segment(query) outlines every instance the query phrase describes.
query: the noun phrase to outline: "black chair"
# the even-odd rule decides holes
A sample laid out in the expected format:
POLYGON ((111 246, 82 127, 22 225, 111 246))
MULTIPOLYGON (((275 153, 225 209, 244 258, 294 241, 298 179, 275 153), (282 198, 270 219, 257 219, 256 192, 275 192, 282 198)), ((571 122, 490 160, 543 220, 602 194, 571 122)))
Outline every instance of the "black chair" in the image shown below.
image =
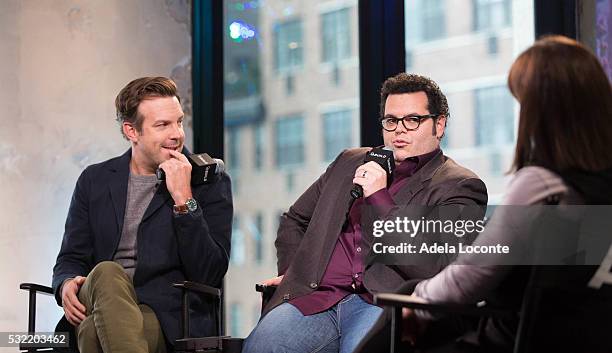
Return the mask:
MULTIPOLYGON (((186 281, 174 284, 173 286, 183 291, 182 316, 181 329, 183 337, 175 341, 174 352, 179 353, 198 352, 221 353, 240 353, 242 349, 242 339, 223 336, 222 296, 220 289, 194 282, 186 281), (190 337, 189 328, 189 296, 190 292, 199 295, 212 302, 215 309, 215 317, 217 325, 216 336, 196 338, 190 337)), ((20 352, 49 352, 78 353, 77 345, 73 327, 63 317, 54 332, 69 332, 69 347, 52 347, 39 344, 32 346, 24 344, 19 345, 20 352)), ((30 283, 21 283, 20 289, 29 291, 28 332, 32 333, 36 332, 35 326, 36 322, 36 294, 53 295, 53 291, 51 287, 30 283)))
POLYGON ((240 353, 242 349, 243 338, 233 338, 229 336, 223 335, 224 331, 222 308, 223 308, 222 297, 222 293, 220 289, 201 284, 196 282, 186 281, 172 285, 183 290, 182 315, 182 338, 175 341, 174 349, 175 353, 204 352, 217 353, 240 353), (190 337, 189 328, 189 293, 192 292, 203 296, 213 301, 215 309, 215 320, 217 324, 216 336, 196 338, 190 337))
POLYGON ((261 310, 262 314, 265 307, 268 303, 272 297, 277 288, 278 287, 274 285, 270 285, 256 284, 255 288, 256 292, 260 292, 262 297, 261 308, 261 310))
MULTIPOLYGON (((612 336, 610 332, 610 324, 612 317, 612 286, 606 284, 599 289, 588 288, 587 283, 596 271, 595 266, 534 266, 530 272, 529 280, 524 295, 520 311, 516 312, 484 306, 434 304, 415 302, 410 296, 387 293, 375 295, 375 303, 392 307, 391 324, 391 352, 398 352, 401 348, 401 313, 403 307, 440 313, 496 318, 510 318, 518 316, 519 324, 514 343, 513 353, 559 352, 582 352, 597 353, 612 352, 612 336)), ((482 335, 483 326, 479 325, 478 334, 482 335)), ((475 347, 473 351, 483 351, 475 347)))
MULTIPOLYGON (((42 344, 29 345, 21 343, 19 345, 19 352, 77 352, 72 348, 76 346, 76 340, 72 326, 64 319, 62 319, 55 328, 55 332, 68 332, 68 347, 52 347, 42 344)), ((51 287, 41 285, 32 283, 20 283, 20 289, 28 291, 29 295, 28 314, 28 328, 27 332, 32 334, 36 332, 36 302, 38 294, 42 295, 53 296, 53 291, 51 287)))

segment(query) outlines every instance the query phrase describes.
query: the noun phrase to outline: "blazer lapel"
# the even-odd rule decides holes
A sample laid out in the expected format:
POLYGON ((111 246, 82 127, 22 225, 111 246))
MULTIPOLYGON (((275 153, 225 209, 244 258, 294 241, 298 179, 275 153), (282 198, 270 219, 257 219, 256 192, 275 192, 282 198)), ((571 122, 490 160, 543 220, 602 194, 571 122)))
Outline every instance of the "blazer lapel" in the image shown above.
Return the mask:
POLYGON ((162 182, 159 186, 145 212, 143 216, 142 221, 143 222, 148 218, 154 214, 161 206, 165 204, 168 199, 170 198, 170 194, 167 189, 165 182, 162 182))
POLYGON ((129 165, 131 158, 131 149, 128 150, 110 166, 111 173, 111 179, 109 182, 109 189, 111 201, 113 205, 115 213, 117 228, 117 236, 120 237, 122 230, 125 212, 127 197, 127 191, 129 175, 129 165))
POLYGON ((444 162, 444 156, 441 150, 440 152, 412 176, 409 179, 406 183, 396 194, 392 196, 396 204, 408 204, 416 194, 424 188, 426 182, 431 179, 437 170, 441 167, 444 162))

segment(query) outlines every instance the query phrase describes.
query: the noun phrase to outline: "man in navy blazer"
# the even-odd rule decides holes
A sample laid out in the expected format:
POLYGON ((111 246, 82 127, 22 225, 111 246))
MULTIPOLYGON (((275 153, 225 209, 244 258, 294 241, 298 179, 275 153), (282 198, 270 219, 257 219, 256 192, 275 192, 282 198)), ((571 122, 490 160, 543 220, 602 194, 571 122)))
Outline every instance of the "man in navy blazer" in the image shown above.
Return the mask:
MULTIPOLYGON (((231 223, 233 211, 229 176, 222 172, 215 183, 191 186, 191 166, 185 155, 183 123, 183 114, 175 83, 165 77, 145 77, 134 80, 124 87, 116 98, 117 118, 124 136, 131 144, 131 148, 121 156, 87 167, 77 181, 66 221, 64 237, 53 273, 53 287, 58 304, 63 307, 66 319, 75 327, 79 351, 84 352, 164 352, 180 336, 181 291, 172 287, 172 283, 190 280, 218 287, 227 270, 230 250, 231 223), (158 181, 155 172, 159 168, 165 172, 165 181, 158 181)), ((212 335, 215 325, 213 308, 196 298, 192 299, 191 334, 201 336, 212 335)))

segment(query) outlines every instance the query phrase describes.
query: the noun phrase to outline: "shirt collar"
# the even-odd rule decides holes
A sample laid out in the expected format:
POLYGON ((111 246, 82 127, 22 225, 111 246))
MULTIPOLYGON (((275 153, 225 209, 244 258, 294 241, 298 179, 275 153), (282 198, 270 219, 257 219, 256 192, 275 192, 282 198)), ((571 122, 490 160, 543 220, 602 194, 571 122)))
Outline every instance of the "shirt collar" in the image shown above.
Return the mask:
POLYGON ((411 176, 415 173, 426 164, 435 156, 440 152, 440 148, 436 148, 436 149, 430 152, 417 156, 407 158, 398 165, 396 167, 394 173, 394 177, 399 179, 411 176))

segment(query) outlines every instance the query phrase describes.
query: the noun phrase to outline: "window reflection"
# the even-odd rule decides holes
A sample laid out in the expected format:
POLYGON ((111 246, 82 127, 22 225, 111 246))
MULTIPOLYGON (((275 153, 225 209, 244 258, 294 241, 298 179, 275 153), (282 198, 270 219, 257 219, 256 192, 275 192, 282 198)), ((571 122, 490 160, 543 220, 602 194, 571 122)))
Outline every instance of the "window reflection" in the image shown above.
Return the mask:
POLYGON ((494 146, 507 144, 511 144, 514 140, 513 115, 513 101, 508 89, 504 86, 497 86, 495 87, 480 88, 475 90, 476 108, 476 122, 475 126, 476 130, 476 146, 494 146))
POLYGON ((244 264, 246 256, 244 234, 241 229, 240 220, 240 215, 234 214, 232 226, 231 252, 231 256, 230 260, 232 265, 240 265, 244 264))
POLYGON ((294 70, 302 66, 303 61, 302 44, 302 21, 297 19, 279 23, 274 27, 276 47, 275 56, 276 69, 285 72, 294 70))
POLYGON ((337 111, 329 112, 323 114, 324 151, 324 159, 327 161, 331 161, 343 150, 352 146, 351 111, 349 110, 341 110, 337 111))
POLYGON ((230 322, 230 328, 229 326, 230 335, 234 337, 243 337, 244 335, 242 327, 243 317, 242 306, 239 302, 235 302, 230 305, 230 313, 229 315, 231 319, 230 322))
POLYGON ((305 158, 304 145, 305 141, 304 136, 304 120, 302 116, 296 115, 298 116, 283 117, 276 122, 275 137, 276 162, 276 166, 280 168, 285 167, 296 167, 303 163, 305 158))
POLYGON ((276 251, 274 245, 279 217, 325 169, 330 161, 343 149, 356 146, 359 141, 359 78, 357 1, 314 0, 304 1, 283 0, 249 1, 227 0, 224 4, 224 88, 225 154, 227 169, 231 177, 234 194, 234 211, 239 221, 234 222, 231 261, 225 283, 226 301, 228 305, 225 310, 229 331, 240 328, 242 337, 256 324, 259 310, 260 299, 253 289, 256 282, 276 275, 276 251), (238 314, 240 307, 232 308, 230 303, 240 304, 244 313, 238 314))
POLYGON ((504 173, 509 169, 512 157, 515 137, 515 124, 518 108, 506 86, 507 75, 511 64, 516 56, 533 42, 533 0, 447 0, 423 1, 405 0, 405 7, 407 71, 429 76, 438 83, 449 100, 450 116, 441 147, 447 155, 476 172, 487 183, 490 205, 499 201, 507 181, 504 173))
POLYGON ((349 10, 345 8, 322 14, 322 61, 328 63, 337 61, 349 58, 351 54, 351 49, 349 25, 349 10))
POLYGON ((475 31, 480 31, 489 29, 493 29, 501 27, 506 27, 511 25, 511 0, 475 0, 474 3, 475 9, 474 11, 475 19, 473 23, 475 31))
POLYGON ((265 127, 263 123, 258 123, 253 130, 254 136, 254 147, 253 151, 254 155, 253 157, 254 165, 255 170, 262 170, 264 163, 264 154, 265 152, 264 148, 265 140, 264 131, 265 127))
POLYGON ((446 35, 446 15, 445 0, 420 0, 422 27, 422 38, 424 41, 438 39, 446 35))

